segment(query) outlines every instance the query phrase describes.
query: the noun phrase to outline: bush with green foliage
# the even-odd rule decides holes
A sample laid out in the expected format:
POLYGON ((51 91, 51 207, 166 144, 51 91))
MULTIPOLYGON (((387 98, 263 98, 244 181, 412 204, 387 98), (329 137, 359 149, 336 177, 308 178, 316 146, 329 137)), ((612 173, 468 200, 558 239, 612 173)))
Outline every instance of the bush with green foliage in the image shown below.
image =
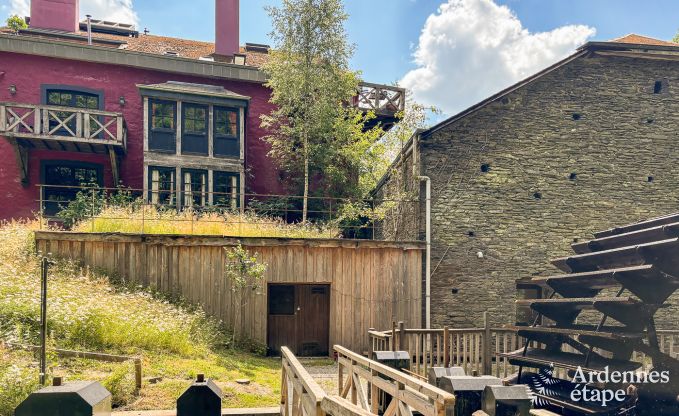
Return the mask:
POLYGON ((8 17, 6 21, 6 25, 7 27, 15 32, 18 32, 19 30, 28 28, 28 26, 24 19, 17 15, 13 15, 9 17, 8 17))

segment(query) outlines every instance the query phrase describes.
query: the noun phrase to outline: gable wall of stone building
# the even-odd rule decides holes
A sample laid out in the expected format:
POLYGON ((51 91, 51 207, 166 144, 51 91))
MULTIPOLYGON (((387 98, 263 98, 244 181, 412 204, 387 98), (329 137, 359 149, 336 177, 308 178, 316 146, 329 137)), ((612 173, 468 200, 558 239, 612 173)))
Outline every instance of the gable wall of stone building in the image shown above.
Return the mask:
MULTIPOLYGON (((509 324, 515 322, 515 279, 558 273, 548 259, 571 254, 570 245, 576 238, 588 240, 593 232, 679 210, 679 62, 594 55, 578 58, 545 75, 421 140, 420 173, 432 178, 432 298, 432 325, 462 327, 481 325, 483 311, 488 311, 495 324, 509 324), (654 94, 656 80, 661 82, 662 90, 654 94), (482 173, 482 164, 490 168, 482 173)), ((659 327, 679 327, 677 307, 661 313, 659 327)), ((671 301, 679 303, 676 295, 671 301)))

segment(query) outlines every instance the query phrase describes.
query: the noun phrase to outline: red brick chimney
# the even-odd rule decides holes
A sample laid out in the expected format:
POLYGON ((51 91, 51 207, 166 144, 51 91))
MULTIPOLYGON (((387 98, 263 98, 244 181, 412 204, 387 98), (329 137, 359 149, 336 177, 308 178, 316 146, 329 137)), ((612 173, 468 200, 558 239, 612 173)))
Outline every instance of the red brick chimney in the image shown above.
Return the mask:
POLYGON ((239 52, 240 43, 239 42, 239 0, 215 0, 215 51, 217 55, 232 56, 239 52))
POLYGON ((76 33, 79 29, 79 0, 31 0, 30 21, 30 27, 44 29, 53 29, 76 33))

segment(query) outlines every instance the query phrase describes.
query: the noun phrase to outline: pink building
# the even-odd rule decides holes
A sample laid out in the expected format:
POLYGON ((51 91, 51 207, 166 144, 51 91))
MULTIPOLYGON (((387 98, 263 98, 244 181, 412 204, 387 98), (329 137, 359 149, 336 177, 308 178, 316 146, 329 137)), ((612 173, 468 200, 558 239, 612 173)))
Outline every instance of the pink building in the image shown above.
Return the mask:
MULTIPOLYGON (((267 133, 260 128, 260 114, 270 113, 269 90, 263 85, 266 79, 259 67, 267 58, 268 46, 253 44, 240 45, 238 29, 238 0, 216 0, 216 44, 140 33, 133 26, 91 19, 89 37, 87 21, 78 17, 78 0, 32 0, 29 28, 15 34, 6 29, 0 30, 0 193, 0 219, 28 217, 41 209, 51 215, 75 196, 76 190, 68 187, 94 183, 109 187, 119 185, 144 190, 143 195, 149 202, 179 206, 212 205, 243 206, 246 194, 283 194, 286 190, 282 176, 268 157, 268 144, 260 139, 267 133)), ((384 121, 390 121, 403 103, 403 90, 365 83, 357 96, 356 105, 377 111, 384 121)))

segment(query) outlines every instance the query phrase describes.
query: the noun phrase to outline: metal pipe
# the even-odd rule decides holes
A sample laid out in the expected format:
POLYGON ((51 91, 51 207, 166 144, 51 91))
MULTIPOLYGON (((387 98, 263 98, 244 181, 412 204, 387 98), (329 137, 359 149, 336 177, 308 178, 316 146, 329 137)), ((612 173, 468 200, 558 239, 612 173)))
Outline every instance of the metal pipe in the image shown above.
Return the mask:
POLYGON ((87 14, 89 15, 86 15, 87 21, 87 37, 88 45, 92 45, 92 32, 91 19, 91 15, 87 14))
POLYGON ((46 382, 46 351, 47 309, 47 285, 48 265, 48 261, 46 257, 43 257, 41 263, 41 306, 40 329, 40 340, 41 344, 40 353, 40 384, 44 386, 46 382))
POLYGON ((417 180, 425 182, 425 237, 426 243, 425 276, 425 325, 426 329, 431 329, 431 178, 428 176, 419 175, 420 171, 419 150, 419 140, 421 131, 416 131, 413 136, 412 145, 413 175, 417 180))

